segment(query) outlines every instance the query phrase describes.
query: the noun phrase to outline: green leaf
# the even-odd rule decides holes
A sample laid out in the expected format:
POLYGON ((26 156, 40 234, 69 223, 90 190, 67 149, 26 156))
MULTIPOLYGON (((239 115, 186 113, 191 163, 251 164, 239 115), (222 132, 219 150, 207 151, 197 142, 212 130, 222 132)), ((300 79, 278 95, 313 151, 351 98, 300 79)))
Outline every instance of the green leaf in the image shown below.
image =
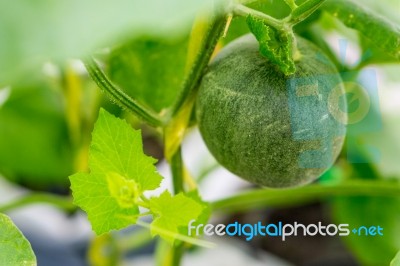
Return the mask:
POLYGON ((393 259, 390 264, 390 266, 400 266, 400 250, 399 250, 395 257, 393 259))
POLYGON ((361 62, 359 62, 363 65, 379 64, 398 63, 398 60, 381 49, 380 49, 373 43, 366 38, 361 34, 359 34, 359 39, 360 45, 362 49, 362 55, 361 62))
POLYGON ((399 1, 397 0, 384 0, 384 2, 382 2, 374 0, 352 0, 355 2, 375 12, 375 14, 379 14, 380 16, 384 17, 388 20, 398 25, 400 24, 399 9, 399 1))
MULTIPOLYGON (((197 218, 193 225, 206 224, 208 221, 210 217, 212 212, 210 203, 208 202, 203 201, 202 198, 201 198, 198 190, 192 190, 185 195, 194 200, 198 203, 203 207, 203 209, 201 213, 197 218)), ((185 228, 186 231, 182 232, 186 234, 187 234, 187 228, 185 228)))
POLYGON ((251 15, 247 16, 247 23, 251 31, 255 36, 259 42, 260 46, 260 53, 267 58, 277 65, 282 72, 286 75, 292 75, 296 70, 292 55, 293 53, 293 40, 289 33, 283 31, 279 31, 265 24, 262 20, 251 15))
POLYGON ((60 1, 42 0, 33 2, 28 0, 14 1, 0 0, 0 80, 12 77, 16 71, 29 67, 36 67, 48 59, 62 60, 72 57, 80 57, 93 49, 105 44, 129 37, 135 37, 147 33, 163 36, 172 36, 181 34, 184 30, 190 27, 191 19, 199 9, 203 8, 211 0, 189 0, 185 1, 177 0, 149 0, 145 1, 127 0, 104 1, 90 0, 83 1, 77 0, 60 1))
POLYGON ((152 36, 144 36, 123 44, 112 51, 108 59, 108 72, 111 80, 126 92, 130 96, 159 113, 163 109, 170 107, 179 93, 185 76, 185 68, 188 44, 188 33, 185 36, 172 39, 163 38, 152 36))
POLYGON ((120 229, 136 222, 139 211, 137 203, 139 198, 144 191, 154 189, 158 187, 162 178, 156 171, 154 164, 156 161, 154 158, 146 156, 143 152, 141 135, 139 130, 135 131, 124 121, 114 117, 101 108, 92 136, 92 140, 90 148, 89 163, 90 173, 80 173, 70 176, 71 186, 73 193, 74 203, 86 211, 94 231, 98 234, 104 233, 114 229, 120 229))
MULTIPOLYGON (((400 116, 397 114, 388 114, 382 113, 382 122, 384 126, 380 129, 373 132, 360 132, 349 134, 348 139, 354 142, 352 146, 356 149, 363 151, 360 155, 365 157, 366 160, 370 161, 373 166, 379 173, 381 175, 385 177, 398 177, 400 180, 400 166, 397 159, 400 148, 400 140, 397 135, 400 131, 400 116), (367 147, 373 147, 372 151, 365 148, 367 147), (376 155, 378 151, 379 159, 374 158, 376 155)), ((371 108, 371 112, 379 112, 379 110, 375 110, 371 108)), ((377 122, 371 120, 370 125, 377 122)), ((365 165, 364 163, 362 164, 355 164, 355 166, 360 165, 365 165)))
POLYGON ((334 217, 336 223, 345 223, 351 226, 350 230, 363 226, 379 226, 383 228, 383 236, 360 236, 351 234, 343 238, 345 242, 362 263, 364 265, 389 265, 394 255, 400 248, 400 240, 398 236, 400 235, 400 198, 380 197, 338 197, 331 201, 334 217))
POLYGON ((29 242, 20 231, 13 223, 11 219, 7 216, 0 213, 0 265, 15 266, 33 266, 37 265, 36 258, 34 253, 29 242))
POLYGON ((388 55, 400 60, 400 30, 398 25, 395 25, 374 13, 368 9, 361 6, 352 1, 346 0, 338 0, 334 1, 329 1, 323 6, 324 10, 341 21, 348 27, 358 31, 373 44, 388 55))
POLYGON ((31 84, 21 83, 11 87, 0 89, 0 94, 4 101, 0 100, 0 172, 8 179, 35 189, 45 189, 50 187, 67 188, 69 183, 67 177, 73 170, 73 158, 74 152, 69 138, 63 103, 63 95, 55 86, 51 86, 49 80, 43 77, 35 77, 31 84))
POLYGON ((159 235, 166 240, 172 243, 174 240, 173 234, 177 235, 180 233, 187 235, 187 226, 190 221, 198 218, 202 213, 204 206, 196 200, 181 193, 174 196, 172 196, 167 190, 158 197, 154 197, 150 198, 150 209, 154 214, 156 218, 154 220, 151 225, 151 231, 152 235, 159 235), (170 232, 167 234, 163 231, 170 232))

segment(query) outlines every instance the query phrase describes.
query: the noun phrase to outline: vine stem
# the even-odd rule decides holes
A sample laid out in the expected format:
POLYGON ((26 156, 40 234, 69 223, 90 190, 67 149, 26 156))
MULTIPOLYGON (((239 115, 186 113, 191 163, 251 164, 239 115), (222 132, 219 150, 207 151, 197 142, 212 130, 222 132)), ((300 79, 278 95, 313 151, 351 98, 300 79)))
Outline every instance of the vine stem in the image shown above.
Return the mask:
POLYGON ((241 16, 245 16, 251 15, 264 21, 264 23, 278 30, 286 30, 285 25, 281 20, 277 19, 259 11, 253 9, 241 4, 234 4, 232 8, 232 12, 237 15, 241 16))
POLYGON ((67 197, 58 196, 50 194, 44 193, 32 193, 0 206, 0 212, 5 212, 21 207, 34 204, 39 204, 44 203, 52 205, 58 208, 67 212, 74 212, 77 208, 72 202, 71 198, 67 197))
POLYGON ((193 65, 193 67, 184 82, 182 91, 178 97, 171 110, 171 118, 173 118, 179 111, 191 94, 195 93, 205 69, 209 62, 216 46, 218 41, 225 31, 225 27, 227 23, 227 17, 224 13, 223 15, 216 15, 209 27, 203 41, 200 49, 193 65))
POLYGON ((326 0, 309 0, 292 10, 291 14, 282 21, 284 21, 288 23, 292 26, 293 26, 299 23, 304 20, 317 10, 326 0))
POLYGON ((137 201, 134 203, 138 206, 148 209, 150 209, 149 203, 145 201, 137 201))
POLYGON ((178 148, 178 149, 172 157, 170 162, 173 181, 173 186, 174 194, 177 194, 184 191, 183 183, 184 173, 182 155, 181 151, 181 147, 178 148))
POLYGON ((294 10, 298 7, 296 3, 295 4, 295 0, 284 0, 286 4, 290 7, 291 10, 294 10))
POLYGON ((277 19, 266 14, 262 12, 255 10, 244 5, 245 1, 234 3, 231 8, 233 13, 240 16, 246 16, 251 15, 257 18, 262 20, 265 24, 270 26, 274 28, 280 32, 284 32, 288 34, 292 40, 292 56, 294 61, 300 60, 301 54, 297 47, 297 43, 295 35, 293 31, 293 26, 299 23, 304 20, 317 10, 326 0, 309 0, 298 6, 294 0, 284 0, 286 4, 292 9, 290 15, 283 19, 277 19))
POLYGON ((141 105, 141 104, 133 99, 112 83, 104 73, 101 69, 97 63, 92 57, 87 57, 84 61, 85 66, 89 74, 102 91, 106 93, 108 97, 122 107, 127 109, 148 123, 153 126, 159 127, 164 125, 163 121, 159 115, 141 105))
POLYGON ((309 185, 304 187, 291 189, 264 189, 254 190, 217 201, 211 204, 214 211, 232 212, 241 211, 246 211, 268 207, 277 207, 296 206, 321 199, 325 199, 337 196, 349 196, 353 197, 358 196, 393 197, 400 197, 400 183, 395 181, 385 181, 350 180, 339 183, 333 184, 323 184, 309 185))
MULTIPOLYGON (((172 157, 170 163, 171 165, 172 179, 174 194, 177 194, 184 191, 183 182, 184 173, 182 155, 182 150, 180 145, 172 157)), ((170 261, 169 262, 169 266, 179 266, 184 252, 184 243, 181 241, 176 241, 177 243, 171 248, 169 256, 170 261)))
MULTIPOLYGON (((214 16, 203 39, 194 61, 193 65, 183 84, 183 88, 178 98, 171 109, 169 122, 180 112, 182 107, 184 107, 186 102, 192 98, 192 97, 197 91, 202 75, 210 60, 218 41, 225 31, 228 19, 226 14, 214 14, 214 16)), ((179 146, 172 156, 170 162, 173 179, 173 185, 174 193, 176 194, 184 191, 184 168, 180 143, 179 146)), ((166 256, 168 260, 164 265, 173 266, 179 266, 184 252, 184 242, 179 242, 169 249, 169 254, 166 256)), ((162 247, 162 243, 160 243, 160 247, 162 247)))

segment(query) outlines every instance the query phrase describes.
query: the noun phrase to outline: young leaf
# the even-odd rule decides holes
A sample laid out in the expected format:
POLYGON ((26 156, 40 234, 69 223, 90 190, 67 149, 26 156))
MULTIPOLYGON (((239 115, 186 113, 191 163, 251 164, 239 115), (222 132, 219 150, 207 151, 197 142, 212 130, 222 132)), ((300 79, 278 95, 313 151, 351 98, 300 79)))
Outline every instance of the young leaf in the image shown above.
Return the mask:
POLYGON ((29 242, 23 235, 8 216, 0 213, 0 265, 15 266, 33 266, 37 265, 36 258, 34 253, 29 242))
POLYGON ((59 89, 50 85, 50 80, 38 75, 30 84, 22 83, 7 89, 0 89, 0 93, 4 92, 8 93, 7 100, 0 106, 0 172, 6 177, 15 182, 19 182, 31 188, 44 190, 48 187, 68 187, 68 181, 66 177, 73 170, 73 156, 74 152, 67 134, 67 127, 63 105, 63 99, 59 89))
POLYGON ((70 176, 71 186, 73 193, 74 203, 86 211, 94 231, 98 234, 104 233, 114 229, 120 229, 136 222, 139 211, 137 203, 139 198, 143 191, 158 188, 162 178, 156 171, 154 164, 156 160, 143 154, 141 136, 140 131, 134 131, 126 122, 114 117, 101 108, 92 136, 92 141, 90 149, 89 162, 90 173, 80 173, 70 176))
POLYGON ((329 1, 324 5, 324 9, 333 16, 339 19, 345 25, 360 32, 363 36, 376 46, 387 54, 399 60, 400 58, 400 30, 398 25, 394 25, 382 18, 376 15, 366 8, 362 7, 351 1, 337 0, 335 1, 329 1))
POLYGON ((265 24, 262 20, 251 15, 247 16, 247 23, 251 31, 255 36, 259 42, 260 46, 260 53, 267 58, 276 64, 282 72, 286 75, 290 75, 294 73, 296 69, 292 56, 293 52, 293 40, 289 33, 283 31, 279 31, 265 24))
MULTIPOLYGON (((203 201, 199 194, 198 190, 191 190, 193 191, 189 191, 186 195, 190 198, 194 200, 198 203, 203 207, 203 209, 201 213, 197 218, 193 225, 204 224, 206 224, 208 221, 211 215, 211 206, 209 202, 207 202, 203 201)), ((184 233, 187 234, 187 230, 186 229, 184 233)))
POLYGON ((165 234, 164 231, 171 232, 177 234, 182 233, 187 234, 187 226, 190 221, 198 218, 202 213, 204 206, 196 200, 181 193, 174 196, 172 196, 167 190, 158 197, 154 197, 150 198, 150 209, 154 214, 156 218, 151 225, 151 231, 152 235, 159 235, 166 240, 172 243, 174 241, 174 237, 170 234, 165 234))

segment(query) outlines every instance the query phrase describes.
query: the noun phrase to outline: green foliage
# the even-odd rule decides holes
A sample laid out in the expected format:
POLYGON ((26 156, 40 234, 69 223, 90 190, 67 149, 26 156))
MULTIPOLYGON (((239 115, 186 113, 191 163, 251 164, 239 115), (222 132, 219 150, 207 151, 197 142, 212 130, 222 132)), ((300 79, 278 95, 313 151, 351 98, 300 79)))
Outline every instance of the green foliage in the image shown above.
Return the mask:
POLYGON ((0 213, 0 265, 15 266, 36 266, 37 264, 35 254, 34 254, 30 244, 17 227, 13 223, 11 219, 7 216, 0 213))
POLYGON ((70 142, 64 110, 62 94, 44 78, 35 78, 34 82, 20 84, 0 90, 7 95, 3 104, 0 104, 0 152, 0 167, 0 172, 9 179, 36 189, 42 189, 50 187, 66 186, 67 182, 66 176, 73 171, 73 150, 70 142))
POLYGON ((190 221, 195 219, 203 212, 203 206, 193 199, 186 196, 182 193, 172 196, 167 190, 158 197, 154 197, 150 198, 150 208, 156 217, 151 226, 151 231, 153 235, 157 234, 172 243, 178 233, 187 234, 187 226, 190 221))
MULTIPOLYGON (((302 33, 322 48, 336 65, 343 67, 324 39, 324 31, 339 29, 338 19, 353 32, 365 55, 355 70, 372 63, 398 62, 400 58, 400 29, 364 7, 372 1, 329 1, 322 7, 326 12, 315 12, 325 0, 300 0, 268 1, 238 0, 222 7, 211 0, 166 1, 158 0, 141 1, 119 0, 111 2, 88 0, 53 1, 41 0, 34 2, 0 0, 0 88, 10 84, 11 89, 0 90, 0 174, 24 183, 29 181, 38 189, 51 180, 52 184, 64 184, 65 178, 72 170, 85 168, 86 140, 90 136, 83 136, 94 121, 81 113, 94 111, 82 108, 86 96, 76 97, 81 87, 59 91, 27 74, 31 68, 39 68, 48 60, 56 62, 87 55, 97 50, 96 59, 103 59, 104 69, 89 56, 85 62, 89 74, 110 98, 162 132, 165 139, 164 157, 171 163, 174 191, 183 191, 175 195, 165 191, 158 196, 147 198, 144 192, 158 188, 162 179, 155 167, 156 160, 144 154, 141 134, 125 122, 101 109, 93 132, 89 155, 89 173, 80 172, 70 176, 74 203, 86 211, 95 233, 101 234, 89 252, 92 262, 115 264, 122 253, 120 246, 109 232, 135 224, 150 229, 152 236, 158 235, 162 238, 156 252, 158 264, 178 265, 185 247, 180 241, 206 246, 205 242, 187 236, 187 224, 194 219, 194 225, 207 222, 212 210, 243 211, 270 206, 298 205, 329 197, 336 220, 356 227, 367 223, 383 226, 385 234, 382 238, 347 237, 346 242, 363 264, 387 265, 400 247, 399 184, 368 175, 377 170, 383 175, 398 175, 396 162, 398 147, 391 128, 379 138, 372 135, 357 139, 388 151, 381 165, 368 164, 351 166, 342 162, 324 176, 333 182, 283 190, 265 189, 254 190, 209 204, 201 199, 194 182, 188 178, 181 154, 181 145, 195 103, 200 130, 207 145, 219 162, 231 171, 256 184, 277 187, 293 186, 310 182, 322 174, 335 160, 342 146, 344 131, 319 104, 327 105, 328 90, 342 82, 334 65, 319 49, 295 34, 302 33), (299 79, 306 83, 295 94, 304 93, 317 82, 318 96, 293 113, 288 85, 299 79), (208 67, 209 62, 230 15, 234 15, 227 37, 220 43, 224 45, 250 30, 258 40, 248 36, 227 45, 208 67), (350 169, 351 173, 366 179, 346 180, 337 177, 350 169), (310 126, 303 135, 296 135, 295 126, 305 122, 310 126), (149 225, 138 217, 150 215, 154 221, 149 225), (109 258, 95 255, 110 248, 109 258), (321 155, 304 157, 304 153, 321 155), (188 30, 192 22, 193 26, 190 36, 188 30), (1 98, 9 92, 5 102, 1 98), (105 57, 102 51, 110 51, 105 57)), ((0 265, 36 265, 35 257, 27 241, 6 216, 0 214, 0 265)), ((71 212, 71 203, 59 198, 33 194, 4 206, 3 210, 40 201, 48 201, 71 212)), ((61 82, 74 83, 74 78, 62 75, 61 82)), ((398 266, 399 254, 392 261, 391 266, 398 266)), ((392 12, 392 20, 399 22, 397 12, 392 12)), ((358 108, 354 100, 349 110, 358 108)))
POLYGON ((329 1, 324 5, 324 9, 332 15, 340 20, 348 27, 359 31, 368 41, 388 55, 400 61, 400 31, 399 26, 391 23, 367 9, 351 1, 338 0, 336 1, 329 1))
POLYGON ((256 37, 260 45, 259 49, 261 54, 270 60, 279 67, 279 68, 285 75, 289 75, 293 74, 296 70, 295 65, 293 59, 293 41, 292 37, 289 32, 281 31, 277 30, 270 26, 265 25, 263 21, 251 15, 247 16, 247 22, 251 31, 256 37))
POLYGON ((70 176, 72 190, 74 199, 74 203, 86 211, 94 231, 98 234, 106 233, 114 229, 120 229, 136 223, 139 216, 139 206, 147 208, 150 214, 154 215, 154 220, 151 225, 152 236, 158 235, 172 243, 176 239, 181 239, 183 235, 187 235, 187 231, 183 230, 190 220, 197 219, 200 215, 205 222, 209 215, 209 208, 207 204, 201 201, 200 197, 194 192, 187 195, 181 193, 172 197, 168 191, 163 192, 159 197, 144 198, 143 191, 153 190, 159 186, 162 178, 157 172, 154 164, 156 160, 143 154, 141 135, 139 131, 135 131, 125 122, 115 117, 101 109, 92 136, 89 161, 90 173, 78 173, 70 176))
MULTIPOLYGON (((343 239, 349 248, 364 265, 388 265, 396 252, 400 247, 400 240, 398 237, 400 234, 400 193, 396 193, 396 197, 389 197, 389 194, 381 196, 347 197, 335 197, 330 202, 332 208, 333 218, 336 223, 348 223, 351 227, 368 226, 373 226, 380 225, 383 229, 384 236, 358 236, 351 234, 343 239)), ((395 160, 397 156, 400 145, 397 135, 399 126, 398 122, 398 115, 396 118, 382 114, 382 122, 385 126, 379 130, 362 130, 349 126, 348 131, 347 141, 351 143, 351 156, 354 158, 361 158, 367 162, 351 164, 351 171, 347 169, 345 178, 358 182, 365 182, 370 181, 377 182, 384 182, 383 179, 391 179, 393 188, 400 184, 396 178, 389 177, 400 177, 400 170, 395 160), (371 146, 377 152, 371 152, 371 146), (378 151, 379 157, 376 156, 378 151)), ((373 112, 372 117, 378 115, 377 111, 372 104, 370 111, 370 117, 373 112)), ((370 123, 363 127, 367 127, 377 122, 370 118, 363 118, 370 123)))
MULTIPOLYGON (((286 1, 273 1, 257 0, 259 1, 254 1, 246 5, 253 9, 258 10, 275 18, 277 18, 281 19, 289 15, 291 11, 289 7, 285 2, 286 1)), ((300 2, 302 1, 298 1, 296 2, 300 2)))
POLYGON ((137 38, 118 47, 111 52, 108 60, 108 71, 110 79, 121 87, 127 94, 143 103, 157 112, 162 110, 171 106, 179 93, 184 79, 188 40, 187 35, 183 37, 172 39, 149 37, 145 37, 137 38))
POLYGON ((71 185, 75 203, 88 213, 93 229, 98 235, 109 231, 113 229, 120 229, 129 225, 135 223, 139 211, 137 203, 139 198, 143 191, 158 188, 162 178, 156 171, 154 164, 156 160, 143 154, 141 135, 139 131, 135 131, 125 122, 112 116, 105 111, 101 110, 92 135, 92 141, 90 149, 89 163, 90 173, 78 173, 70 177, 71 185))
MULTIPOLYGON (((351 146, 355 149, 360 150, 361 156, 365 157, 368 162, 373 162, 373 166, 379 174, 380 176, 387 177, 396 177, 400 180, 400 166, 397 159, 399 148, 400 150, 400 140, 398 137, 398 132, 400 132, 400 126, 398 114, 387 114, 382 117, 383 128, 374 132, 368 132, 362 133, 356 132, 352 134, 351 140, 354 144, 351 146), (368 150, 368 147, 373 147, 373 150, 368 150)), ((362 178, 368 178, 369 176, 361 175, 362 178)), ((374 176, 370 173, 370 177, 374 178, 374 176)), ((354 167, 358 167, 357 163, 354 167)), ((360 164, 364 166, 367 164, 360 164)), ((373 120, 369 123, 372 124, 373 120)))
POLYGON ((395 254, 400 248, 400 240, 398 236, 400 235, 400 198, 378 197, 360 197, 356 198, 342 197, 337 197, 332 202, 333 213, 336 223, 346 223, 353 227, 357 228, 360 226, 375 226, 380 225, 383 229, 383 236, 360 236, 351 234, 342 239, 348 243, 350 248, 359 259, 366 265, 388 265, 395 254))
MULTIPOLYGON (((262 12, 276 18, 282 18, 286 16, 290 13, 290 10, 286 4, 282 1, 266 1, 260 0, 262 1, 256 1, 248 4, 247 6, 251 8, 262 12)), ((246 22, 246 17, 234 16, 230 25, 226 36, 220 40, 225 45, 237 38, 249 32, 248 26, 246 22)))

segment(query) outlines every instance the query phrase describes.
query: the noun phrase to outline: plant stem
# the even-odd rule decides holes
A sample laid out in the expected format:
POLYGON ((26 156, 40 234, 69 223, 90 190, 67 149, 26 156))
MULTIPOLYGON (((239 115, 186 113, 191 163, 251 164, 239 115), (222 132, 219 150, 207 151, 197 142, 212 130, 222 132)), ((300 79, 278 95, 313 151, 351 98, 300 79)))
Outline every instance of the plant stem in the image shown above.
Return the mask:
POLYGON ((283 20, 288 23, 292 26, 299 23, 304 20, 317 10, 326 0, 308 0, 302 4, 292 11, 292 12, 288 17, 283 20))
POLYGON ((284 0, 286 4, 290 7, 291 10, 294 10, 298 7, 296 3, 295 4, 295 0, 284 0))
POLYGON ((33 204, 39 204, 44 203, 52 205, 60 209, 70 213, 76 210, 77 208, 72 202, 71 198, 67 197, 58 196, 50 194, 42 193, 33 193, 24 196, 4 205, 0 206, 0 212, 5 212, 21 207, 33 204))
POLYGON ((106 93, 108 97, 122 107, 127 109, 151 125, 157 127, 164 125, 159 115, 148 109, 143 106, 135 100, 133 99, 113 84, 107 77, 92 57, 88 57, 84 62, 84 63, 89 74, 99 87, 106 93))
POLYGON ((216 15, 209 27, 207 33, 202 42, 202 44, 194 63, 193 67, 188 75, 185 80, 182 91, 179 96, 177 100, 174 104, 171 111, 171 117, 173 117, 177 114, 184 103, 195 90, 197 88, 205 69, 208 64, 216 46, 219 39, 223 34, 227 20, 227 15, 216 15))
POLYGON ((181 151, 181 147, 178 148, 178 149, 172 157, 170 164, 171 164, 171 169, 173 181, 173 184, 174 194, 176 194, 183 191, 184 190, 183 185, 183 179, 184 175, 183 170, 183 164, 181 151))
POLYGON ((135 204, 141 207, 148 209, 150 208, 149 203, 145 201, 136 201, 135 204))
POLYGON ((198 183, 201 183, 208 175, 220 167, 220 164, 216 163, 215 163, 210 166, 207 166, 209 167, 203 169, 200 173, 196 179, 197 184, 198 183))
MULTIPOLYGON (((173 156, 172 156, 170 164, 171 164, 171 169, 173 182, 173 186, 174 194, 176 194, 184 191, 183 182, 184 173, 182 155, 181 151, 181 147, 179 145, 179 147, 173 156)), ((174 245, 176 246, 171 247, 170 254, 171 261, 170 262, 171 266, 179 266, 183 255, 184 249, 184 247, 183 242, 180 242, 176 241, 179 242, 174 245)))
POLYGON ((118 239, 117 244, 120 251, 124 253, 127 252, 140 248, 145 247, 143 246, 150 244, 153 239, 151 235, 150 230, 140 228, 135 231, 131 232, 129 232, 121 236, 122 237, 118 239))
POLYGON ((400 197, 400 183, 393 181, 382 181, 351 180, 340 183, 330 184, 323 184, 309 185, 304 187, 291 189, 264 189, 254 190, 213 202, 212 207, 214 211, 234 212, 241 211, 246 211, 268 207, 275 207, 298 206, 307 203, 336 196, 368 196, 391 197, 400 197))
POLYGON ((264 23, 278 30, 285 30, 285 26, 283 22, 282 21, 263 13, 259 11, 255 10, 243 5, 237 4, 233 6, 233 8, 232 12, 237 15, 241 16, 245 16, 251 15, 264 21, 264 23))
MULTIPOLYGON (((213 17, 209 25, 205 35, 202 39, 200 47, 196 53, 193 65, 183 84, 182 90, 176 101, 172 107, 168 117, 167 124, 173 121, 185 105, 195 94, 205 69, 209 62, 219 39, 223 35, 227 22, 227 16, 224 14, 220 15, 218 14, 213 17)), ((183 242, 179 242, 173 246, 166 247, 164 240, 160 240, 157 247, 157 254, 161 254, 167 258, 164 262, 158 262, 162 265, 175 266, 179 266, 184 250, 183 242)), ((183 183, 184 173, 183 164, 180 145, 172 155, 170 161, 172 176, 173 174, 173 189, 175 194, 184 191, 183 183)))
MULTIPOLYGON (((199 51, 196 51, 196 56, 192 67, 184 82, 182 91, 171 109, 168 121, 169 122, 173 120, 187 101, 189 99, 195 94, 205 69, 209 62, 219 39, 223 35, 227 22, 227 15, 224 14, 220 15, 218 14, 213 17, 212 21, 208 27, 206 34, 202 40, 199 51)), ((184 173, 181 149, 180 144, 179 147, 171 157, 171 170, 173 177, 173 185, 174 193, 176 194, 184 191, 183 183, 184 173)), ((162 251, 167 253, 168 261, 164 263, 169 266, 179 266, 184 250, 183 241, 171 246, 168 251, 162 251)), ((162 242, 158 245, 162 247, 162 242)))

